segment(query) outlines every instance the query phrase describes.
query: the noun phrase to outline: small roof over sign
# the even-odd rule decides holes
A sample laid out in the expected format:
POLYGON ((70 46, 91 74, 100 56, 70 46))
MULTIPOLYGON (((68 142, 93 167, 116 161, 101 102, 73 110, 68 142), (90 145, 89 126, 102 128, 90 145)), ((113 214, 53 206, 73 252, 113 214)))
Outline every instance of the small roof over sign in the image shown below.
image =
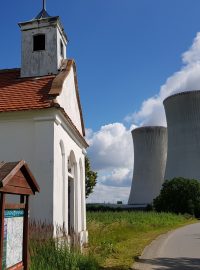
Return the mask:
POLYGON ((39 192, 40 189, 35 179, 28 166, 24 160, 20 160, 22 161, 14 162, 0 162, 0 192, 7 193, 23 195, 32 195, 36 193, 34 192, 39 192))

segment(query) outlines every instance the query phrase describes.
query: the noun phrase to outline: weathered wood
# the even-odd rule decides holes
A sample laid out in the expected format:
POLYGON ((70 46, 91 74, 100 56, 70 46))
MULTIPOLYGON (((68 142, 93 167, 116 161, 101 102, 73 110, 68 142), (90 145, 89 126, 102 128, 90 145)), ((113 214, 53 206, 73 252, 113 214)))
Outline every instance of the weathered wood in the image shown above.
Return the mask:
POLYGON ((22 187, 26 188, 30 188, 30 186, 26 179, 25 178, 21 171, 20 171, 18 172, 17 173, 17 174, 13 176, 13 178, 9 181, 9 185, 14 186, 22 187))
POLYGON ((7 270, 24 270, 23 262, 21 262, 11 267, 6 269, 7 270))
POLYGON ((23 188, 19 187, 17 187, 6 185, 8 186, 6 186, 2 188, 0 188, 0 192, 11 194, 15 194, 28 195, 32 195, 34 194, 32 190, 30 189, 23 188))
POLYGON ((25 177, 34 191, 37 192, 41 191, 40 190, 40 188, 34 176, 30 170, 27 164, 25 163, 23 167, 21 169, 22 172, 25 177))
POLYGON ((39 191, 39 187, 34 177, 25 162, 24 160, 19 162, 13 162, 0 164, 0 209, 0 270, 2 270, 4 241, 4 231, 5 209, 11 210, 24 209, 23 226, 23 237, 22 262, 18 263, 7 269, 8 270, 28 270, 28 248, 29 216, 29 195, 32 195, 39 191), (6 194, 20 195, 20 203, 5 203, 5 198, 6 194))
POLYGON ((17 174, 17 173, 20 169, 25 163, 25 161, 21 160, 23 161, 21 161, 17 164, 16 165, 9 173, 2 181, 3 186, 7 185, 9 181, 13 178, 13 176, 17 174))
POLYGON ((29 226, 29 220, 28 222, 29 218, 29 196, 26 196, 25 212, 24 219, 23 237, 23 258, 24 266, 24 270, 28 270, 28 242, 29 226))
POLYGON ((2 270, 3 256, 3 250, 4 234, 4 217, 5 201, 5 194, 1 194, 0 199, 0 270, 2 270))
POLYGON ((28 270, 28 248, 29 216, 29 195, 32 195, 39 191, 39 187, 34 177, 23 159, 21 162, 0 163, 0 224, 0 270, 2 270, 3 264, 4 226, 4 219, 5 219, 4 215, 5 209, 14 210, 20 209, 24 209, 23 226, 23 235, 22 258, 22 262, 19 263, 7 269, 8 270, 28 270), (20 203, 5 203, 5 198, 6 194, 20 195, 20 203))
POLYGON ((16 209, 25 209, 25 204, 19 203, 21 204, 5 204, 5 209, 10 210, 11 209, 15 210, 16 209))
MULTIPOLYGON (((18 162, 10 162, 4 163, 2 167, 0 167, 0 184, 1 188, 6 188, 4 187, 11 186, 20 187, 24 188, 28 188, 32 189, 32 193, 30 194, 35 194, 35 192, 39 192, 39 187, 34 177, 25 161, 22 160, 18 162)), ((13 191, 11 192, 5 191, 8 193, 13 193, 13 191)), ((3 191, 2 189, 0 190, 3 191)))

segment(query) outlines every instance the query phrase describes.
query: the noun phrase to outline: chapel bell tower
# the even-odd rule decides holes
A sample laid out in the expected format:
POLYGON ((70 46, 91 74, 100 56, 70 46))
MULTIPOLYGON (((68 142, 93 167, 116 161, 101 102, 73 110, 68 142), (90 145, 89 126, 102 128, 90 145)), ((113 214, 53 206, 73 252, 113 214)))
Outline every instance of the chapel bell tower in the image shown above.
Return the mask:
POLYGON ((53 74, 57 74, 62 64, 62 60, 66 59, 66 55, 67 37, 61 24, 59 16, 51 16, 47 13, 45 1, 43 0, 43 7, 41 12, 33 19, 29 21, 25 22, 19 23, 21 29, 22 37, 21 43, 22 41, 21 64, 21 77, 32 77, 43 76, 53 74))

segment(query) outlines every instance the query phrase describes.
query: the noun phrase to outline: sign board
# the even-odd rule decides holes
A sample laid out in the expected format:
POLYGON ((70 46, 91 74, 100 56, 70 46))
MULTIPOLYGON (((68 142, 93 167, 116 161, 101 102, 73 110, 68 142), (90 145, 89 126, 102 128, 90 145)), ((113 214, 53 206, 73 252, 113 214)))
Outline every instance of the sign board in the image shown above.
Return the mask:
POLYGON ((29 270, 28 261, 28 233, 29 225, 28 227, 29 219, 29 196, 34 194, 39 191, 39 187, 35 179, 27 165, 25 161, 22 160, 17 162, 0 162, 0 270, 29 270), (10 197, 7 202, 7 193, 10 197), (11 204, 12 198, 12 194, 14 200, 11 204), (18 203, 15 202, 18 197, 18 203))
POLYGON ((17 209, 13 210, 5 210, 4 215, 4 235, 3 246, 4 248, 2 264, 3 263, 2 269, 5 270, 9 268, 9 270, 21 268, 23 264, 22 262, 23 258, 23 234, 24 214, 24 210, 22 209, 17 209))

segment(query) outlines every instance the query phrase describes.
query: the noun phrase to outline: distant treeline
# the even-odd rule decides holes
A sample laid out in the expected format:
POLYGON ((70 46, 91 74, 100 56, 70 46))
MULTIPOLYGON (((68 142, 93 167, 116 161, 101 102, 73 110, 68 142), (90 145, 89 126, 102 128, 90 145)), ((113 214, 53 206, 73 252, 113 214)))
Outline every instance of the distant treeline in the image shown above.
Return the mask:
POLYGON ((152 210, 152 208, 151 206, 143 207, 135 207, 127 205, 123 205, 117 206, 119 205, 99 204, 87 204, 86 207, 87 211, 91 211, 95 212, 99 211, 104 212, 110 211, 114 212, 131 211, 148 211, 152 210))

